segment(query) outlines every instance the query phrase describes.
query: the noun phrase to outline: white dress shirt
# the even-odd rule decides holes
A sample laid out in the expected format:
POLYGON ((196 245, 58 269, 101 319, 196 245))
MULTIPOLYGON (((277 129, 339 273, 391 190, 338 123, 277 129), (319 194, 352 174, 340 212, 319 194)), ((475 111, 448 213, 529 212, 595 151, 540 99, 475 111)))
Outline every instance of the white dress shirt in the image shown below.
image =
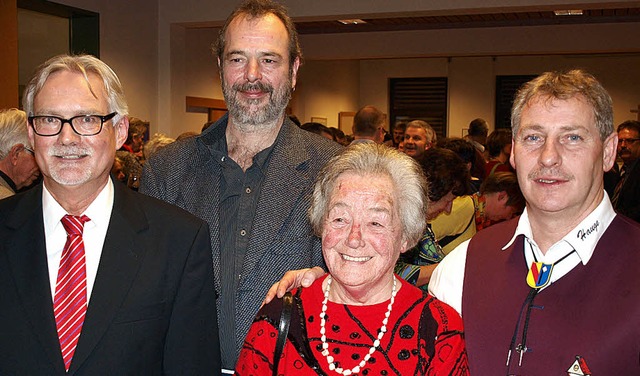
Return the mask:
MULTIPOLYGON (((86 270, 87 304, 89 301, 96 276, 114 202, 114 188, 110 177, 108 182, 96 198, 89 206, 83 214, 91 219, 84 224, 83 238, 85 249, 86 270)), ((43 216, 48 266, 52 300, 55 295, 55 291, 59 266, 64 246, 66 242, 67 234, 60 220, 67 214, 43 184, 43 216)))
MULTIPOLYGON (((598 242, 613 220, 616 214, 606 193, 596 209, 560 240, 550 247, 544 255, 533 238, 526 207, 519 220, 515 233, 511 239, 502 249, 508 248, 515 240, 518 235, 525 235, 524 256, 528 265, 536 261, 554 265, 549 286, 571 271, 581 262, 586 265, 590 259, 598 242)), ((462 300, 464 276, 468 246, 470 239, 460 245, 443 259, 434 271, 428 286, 430 293, 451 306, 462 315, 462 300)), ((526 283, 526 274, 523 270, 522 283, 526 283)))

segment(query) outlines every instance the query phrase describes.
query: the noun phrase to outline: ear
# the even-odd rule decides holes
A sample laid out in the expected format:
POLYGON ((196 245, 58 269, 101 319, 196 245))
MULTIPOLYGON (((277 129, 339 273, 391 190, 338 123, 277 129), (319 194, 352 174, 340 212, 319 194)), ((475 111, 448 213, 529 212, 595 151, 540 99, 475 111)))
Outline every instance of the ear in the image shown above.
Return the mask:
POLYGON ((515 142, 514 138, 512 138, 511 145, 512 146, 510 155, 509 160, 511 165, 513 169, 517 169, 515 161, 515 142))
POLYGON ((127 116, 123 116, 117 124, 116 123, 115 130, 116 150, 120 149, 126 140, 128 135, 129 121, 127 116))
POLYGON ((297 74, 300 64, 300 59, 297 57, 293 63, 293 65, 291 71, 291 75, 292 89, 296 89, 295 88, 297 81, 297 74))
POLYGON ((502 203, 502 202, 506 203, 506 200, 507 202, 509 197, 506 191, 499 191, 501 192, 496 192, 497 196, 497 198, 498 202, 502 203))
POLYGON ((28 132, 28 136, 30 144, 31 145, 32 145, 34 149, 34 151, 36 146, 35 139, 35 133, 33 130, 32 126, 28 126, 27 128, 28 132))
POLYGON ((401 245, 401 249, 400 253, 405 253, 408 249, 408 243, 406 239, 403 239, 401 245))
POLYGON ((618 138, 617 132, 614 132, 606 138, 603 143, 603 171, 609 171, 612 167, 615 162, 617 150, 618 138))
POLYGON ((20 143, 12 146, 8 153, 9 160, 11 164, 15 166, 18 162, 19 154, 24 148, 24 144, 20 143))

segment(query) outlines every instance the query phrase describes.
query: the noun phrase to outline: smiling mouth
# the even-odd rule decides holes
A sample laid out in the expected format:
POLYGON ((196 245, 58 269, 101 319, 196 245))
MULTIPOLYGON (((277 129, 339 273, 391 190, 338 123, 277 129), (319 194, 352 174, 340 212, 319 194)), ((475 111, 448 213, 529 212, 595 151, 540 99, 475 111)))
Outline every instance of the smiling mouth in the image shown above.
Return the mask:
POLYGON ((62 155, 58 156, 58 158, 66 160, 78 160, 83 158, 87 156, 85 155, 62 155))
POLYGON ((342 258, 346 261, 357 262, 365 262, 371 259, 373 257, 362 256, 364 257, 357 257, 349 256, 345 254, 341 254, 342 258))

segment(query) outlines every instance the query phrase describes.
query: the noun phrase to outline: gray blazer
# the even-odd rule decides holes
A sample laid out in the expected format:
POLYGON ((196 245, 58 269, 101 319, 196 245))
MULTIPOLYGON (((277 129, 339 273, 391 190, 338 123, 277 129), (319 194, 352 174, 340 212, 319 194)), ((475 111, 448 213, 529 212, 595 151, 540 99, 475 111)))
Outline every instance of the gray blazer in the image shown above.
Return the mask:
MULTIPOLYGON (((341 145, 314 134, 300 129, 287 118, 282 127, 274 148, 263 183, 255 215, 253 228, 236 296, 236 358, 240 351, 243 341, 269 287, 288 270, 324 265, 319 239, 313 235, 307 216, 314 180, 323 165, 342 149, 341 145)), ((227 125, 226 115, 202 134, 167 146, 146 163, 143 171, 141 191, 183 208, 208 222, 210 228, 216 291, 220 293, 220 285, 225 282, 220 280, 220 239, 219 210, 220 182, 222 171, 212 152, 211 146, 216 140, 215 135, 225 134, 218 129, 227 125)), ((226 324, 220 318, 220 327, 226 324)))

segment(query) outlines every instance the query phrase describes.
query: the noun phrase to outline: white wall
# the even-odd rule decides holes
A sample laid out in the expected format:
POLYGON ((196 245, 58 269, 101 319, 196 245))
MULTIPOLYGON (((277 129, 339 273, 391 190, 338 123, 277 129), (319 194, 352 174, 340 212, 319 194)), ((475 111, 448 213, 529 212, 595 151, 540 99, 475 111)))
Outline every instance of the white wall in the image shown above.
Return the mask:
POLYGON ((162 122, 158 115, 158 104, 157 99, 159 90, 158 83, 158 39, 157 35, 158 1, 100 0, 56 0, 58 3, 100 13, 100 58, 108 64, 116 73, 122 82, 129 105, 129 111, 131 115, 151 122, 152 133, 156 131, 158 124, 162 122))

